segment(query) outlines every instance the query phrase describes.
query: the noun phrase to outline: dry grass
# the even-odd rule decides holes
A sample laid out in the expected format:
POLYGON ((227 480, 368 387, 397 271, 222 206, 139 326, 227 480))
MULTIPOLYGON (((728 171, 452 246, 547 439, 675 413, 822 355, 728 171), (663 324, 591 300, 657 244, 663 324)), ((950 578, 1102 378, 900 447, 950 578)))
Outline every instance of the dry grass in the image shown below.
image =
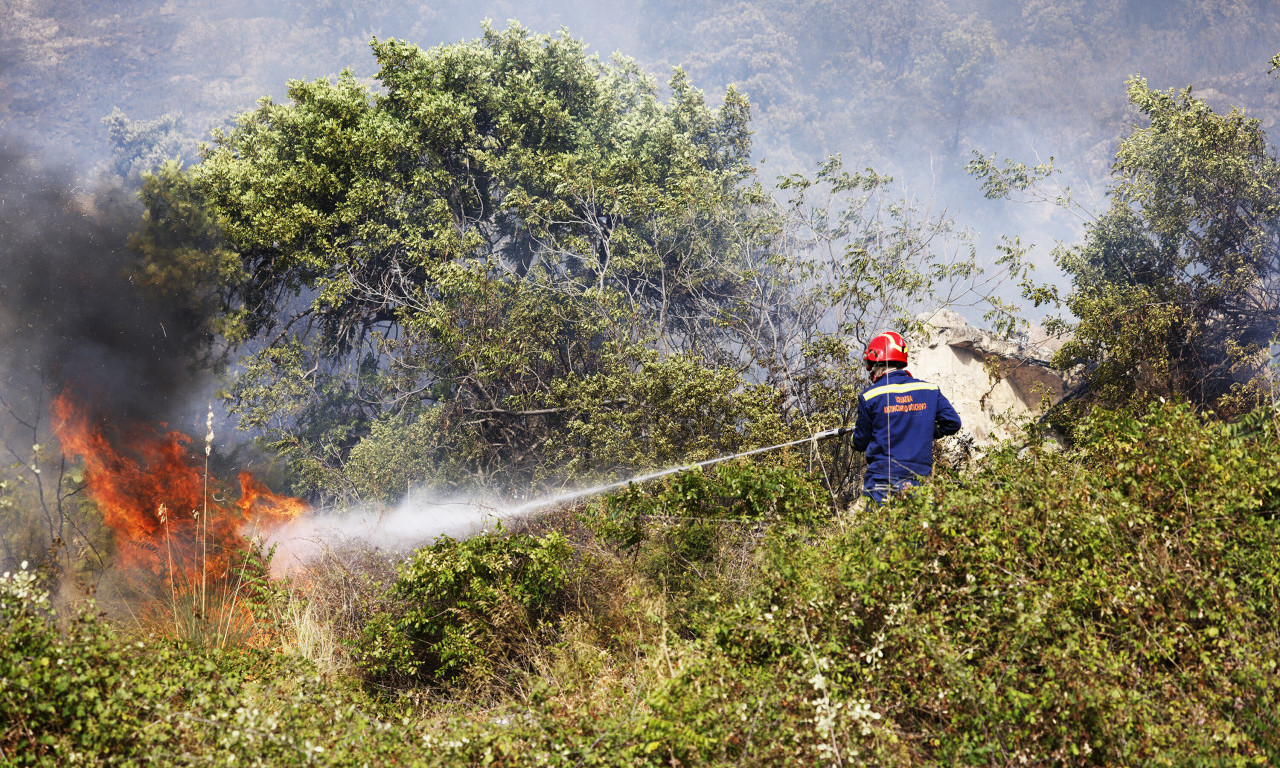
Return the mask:
POLYGON ((281 652, 296 655, 312 662, 321 673, 330 674, 350 671, 351 661, 333 625, 322 616, 321 608, 301 589, 294 589, 288 594, 284 605, 277 619, 279 630, 278 647, 281 652))
POLYGON ((311 660, 322 673, 356 674, 348 646, 359 641, 362 629, 372 615, 394 610, 394 601, 389 591, 395 580, 398 556, 359 543, 351 543, 329 548, 281 582, 286 587, 273 607, 279 650, 311 660))
POLYGON ((580 508, 558 508, 511 525, 514 532, 542 535, 557 531, 571 542, 577 559, 562 599, 566 602, 554 641, 527 649, 528 667, 520 684, 511 686, 514 698, 528 700, 528 689, 535 689, 569 711, 608 717, 618 707, 643 708, 643 691, 654 678, 669 675, 670 667, 654 649, 663 646, 667 632, 668 596, 638 572, 634 562, 605 546, 581 521, 580 508))
POLYGON ((360 543, 351 543, 328 548, 294 576, 317 619, 328 624, 337 637, 344 640, 358 640, 362 628, 371 616, 390 610, 392 601, 389 591, 397 576, 396 567, 403 557, 360 543))
POLYGON ((271 642, 271 633, 253 615, 245 601, 246 585, 232 578, 214 580, 202 591, 199 584, 173 583, 148 571, 115 569, 102 574, 94 592, 98 606, 128 631, 142 637, 151 636, 168 638, 199 647, 218 648, 265 646, 271 642))

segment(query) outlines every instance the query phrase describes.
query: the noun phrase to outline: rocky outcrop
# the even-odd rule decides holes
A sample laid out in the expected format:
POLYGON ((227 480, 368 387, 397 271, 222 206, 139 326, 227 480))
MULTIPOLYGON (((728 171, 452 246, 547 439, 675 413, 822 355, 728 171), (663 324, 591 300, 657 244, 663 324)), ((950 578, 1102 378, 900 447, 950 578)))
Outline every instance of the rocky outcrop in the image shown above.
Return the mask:
POLYGON ((930 329, 928 333, 909 338, 910 370, 917 377, 938 384, 960 415, 964 426, 962 432, 971 436, 975 446, 987 445, 1018 434, 1020 423, 1041 414, 1044 403, 1056 403, 1072 386, 1070 379, 1049 367, 1048 361, 1061 343, 1035 328, 1022 339, 1011 341, 971 325, 961 316, 949 309, 919 315, 918 319, 930 329))

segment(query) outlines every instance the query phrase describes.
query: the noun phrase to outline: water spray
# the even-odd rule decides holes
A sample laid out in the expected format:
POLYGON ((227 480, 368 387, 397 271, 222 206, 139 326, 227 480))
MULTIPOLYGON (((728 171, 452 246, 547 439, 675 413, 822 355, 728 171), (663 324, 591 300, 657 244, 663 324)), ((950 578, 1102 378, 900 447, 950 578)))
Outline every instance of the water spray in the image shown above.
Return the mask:
POLYGON ((521 516, 537 509, 574 500, 583 497, 596 495, 637 483, 641 483, 678 473, 711 466, 726 461, 751 456, 757 454, 817 441, 846 434, 852 431, 848 426, 819 432, 808 437, 774 445, 749 450, 653 472, 589 488, 567 492, 554 496, 537 499, 510 510, 509 515, 513 517, 521 516))
POLYGON ((470 497, 438 497, 425 490, 410 494, 390 511, 370 509, 349 511, 341 515, 318 515, 299 518, 270 532, 267 540, 278 549, 273 566, 286 569, 323 552, 331 542, 356 541, 391 550, 406 550, 442 535, 466 538, 485 530, 490 522, 521 518, 541 509, 679 473, 707 467, 728 461, 844 435, 852 431, 848 426, 822 431, 808 437, 633 476, 626 479, 542 497, 513 506, 506 502, 470 497))

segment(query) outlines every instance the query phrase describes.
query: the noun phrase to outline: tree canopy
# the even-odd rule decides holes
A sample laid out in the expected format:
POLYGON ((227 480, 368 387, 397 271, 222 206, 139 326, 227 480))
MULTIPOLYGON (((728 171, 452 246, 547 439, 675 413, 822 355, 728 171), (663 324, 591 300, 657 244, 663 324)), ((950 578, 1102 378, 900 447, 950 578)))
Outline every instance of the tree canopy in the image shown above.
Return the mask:
MULTIPOLYGON (((1221 115, 1187 89, 1155 90, 1137 76, 1128 81, 1129 100, 1145 121, 1120 142, 1116 152, 1109 208, 1088 221, 1082 242, 1058 250, 1058 262, 1072 282, 1064 303, 1076 322, 1059 324, 1073 333, 1054 361, 1063 368, 1079 367, 1085 373, 1088 398, 1112 404, 1137 404, 1159 397, 1182 398, 1203 406, 1238 412, 1256 402, 1280 324, 1280 165, 1259 121, 1236 109, 1221 115)), ((998 170, 989 159, 973 162, 990 196, 1009 196, 1025 191, 1054 172, 1048 164, 1031 169, 1013 162, 998 170)))
MULTIPOLYGON (((334 81, 293 82, 288 105, 265 101, 216 142, 194 171, 242 268, 241 278, 227 283, 228 339, 254 351, 231 393, 241 419, 325 467, 367 433, 357 426, 380 418, 466 421, 472 447, 506 444, 492 461, 515 465, 557 409, 546 404, 550 381, 597 373, 606 354, 626 355, 628 347, 650 336, 675 349, 705 349, 720 334, 711 305, 730 313, 739 278, 723 268, 728 254, 722 202, 745 172, 747 105, 732 89, 716 110, 677 72, 669 105, 658 101, 656 85, 627 60, 601 65, 572 38, 542 38, 516 27, 502 33, 488 30, 480 41, 427 51, 395 39, 371 44, 380 66, 377 90, 348 73, 334 81)), ((460 457, 469 449, 457 442, 443 448, 460 457)))
POLYGON ((471 483, 504 488, 697 459, 846 422, 862 375, 857 358, 862 343, 892 319, 902 325, 926 302, 974 301, 983 296, 971 244, 946 221, 887 197, 888 178, 874 172, 849 173, 835 157, 811 176, 789 176, 772 194, 750 168, 749 104, 731 87, 714 107, 678 68, 664 91, 629 59, 600 62, 569 36, 545 37, 515 27, 428 51, 394 38, 370 43, 380 68, 374 84, 354 77, 290 83, 288 104, 265 99, 204 150, 201 161, 180 175, 171 165, 146 178, 145 280, 171 290, 175 266, 188 265, 194 307, 217 295, 219 343, 241 355, 226 390, 231 411, 294 464, 303 491, 364 497, 398 496, 409 482, 471 483), (205 199, 205 222, 186 204, 195 191, 205 199))

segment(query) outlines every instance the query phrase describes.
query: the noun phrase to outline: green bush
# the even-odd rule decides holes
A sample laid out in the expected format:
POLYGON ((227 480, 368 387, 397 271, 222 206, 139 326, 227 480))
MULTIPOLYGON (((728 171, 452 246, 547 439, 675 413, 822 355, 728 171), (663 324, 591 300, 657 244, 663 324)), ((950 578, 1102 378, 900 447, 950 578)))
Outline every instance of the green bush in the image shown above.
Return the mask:
MULTIPOLYGON (((1280 758, 1280 618, 1280 562, 1275 555, 1280 536, 1273 500, 1280 477, 1279 443, 1273 422, 1258 418, 1249 429, 1224 425, 1175 405, 1162 405, 1141 418, 1097 411, 1084 425, 1079 450, 1069 454, 999 452, 961 484, 936 484, 856 521, 817 546, 782 541, 769 555, 773 579, 763 580, 758 593, 724 613, 714 627, 715 653, 729 657, 728 670, 774 669, 773 692, 756 706, 790 722, 787 739, 794 740, 838 704, 840 713, 811 742, 861 749, 881 762, 939 764, 1260 764, 1280 758), (813 687, 805 696, 786 693, 807 678, 813 687), (787 700, 799 703, 799 716, 787 716, 787 700)), ((726 702, 707 721, 729 720, 726 702)))
POLYGON ((452 682, 468 687, 483 687, 506 665, 519 666, 522 650, 539 640, 543 629, 560 611, 557 600, 570 574, 572 552, 566 540, 556 532, 545 536, 507 535, 500 531, 460 541, 447 537, 424 549, 403 565, 392 591, 402 609, 395 615, 376 615, 366 624, 356 658, 362 671, 373 685, 399 688, 421 682, 452 682))
POLYGON ((440 543, 414 555, 363 627, 364 683, 395 685, 428 709, 406 709, 403 699, 367 696, 352 681, 316 675, 311 665, 270 650, 216 650, 123 640, 87 609, 56 618, 34 576, 24 571, 0 582, 0 763, 17 765, 198 764, 630 765, 1260 765, 1280 762, 1280 442, 1273 414, 1262 412, 1232 426, 1168 403, 1140 416, 1095 412, 1081 423, 1076 448, 1067 452, 999 450, 966 475, 932 482, 891 505, 826 519, 816 480, 794 470, 745 465, 682 475, 648 493, 636 489, 591 506, 583 517, 617 549, 600 552, 586 530, 540 535, 493 535, 440 543), (578 585, 586 568, 620 570, 609 580, 627 594, 589 594, 578 585), (687 595, 654 589, 665 572, 669 587, 683 567, 687 595), (635 632, 625 643, 597 633, 605 626, 635 632), (584 678, 556 680, 556 657, 584 678), (488 686, 483 707, 468 706, 476 685, 488 686), (711 541, 701 540, 697 522, 718 524, 711 541))
POLYGON ((734 597, 754 576, 754 552, 767 530, 781 535, 807 530, 832 514, 830 497, 818 479, 791 466, 736 462, 676 474, 658 484, 647 486, 634 485, 591 506, 584 514, 588 526, 615 552, 632 558, 641 574, 669 597, 676 625, 690 631, 699 608, 711 608, 722 599, 734 597))
POLYGON ((743 461, 716 465, 708 470, 693 470, 672 475, 659 484, 647 486, 631 485, 621 492, 604 497, 588 515, 588 523, 596 533, 618 550, 629 553, 663 531, 651 525, 676 524, 692 541, 685 544, 693 557, 704 557, 709 551, 699 543, 708 527, 729 523, 780 523, 788 527, 811 525, 830 513, 830 497, 815 478, 791 466, 774 466, 743 461))
POLYGON ((308 663, 264 650, 217 651, 164 641, 131 640, 117 635, 88 602, 72 607, 63 618, 54 613, 47 593, 34 573, 25 569, 0 577, 0 766, 209 765, 279 766, 384 764, 401 759, 413 760, 413 750, 389 725, 370 715, 369 702, 339 681, 319 678, 308 663))
POLYGON ((67 616, 65 633, 36 572, 23 568, 0 578, 0 714, 0 747, 7 765, 33 765, 77 762, 85 755, 106 751, 123 757, 162 747, 167 735, 162 731, 150 734, 145 744, 136 742, 140 725, 155 719, 167 699, 182 690, 180 678, 139 674, 132 661, 145 650, 117 642, 97 616, 90 602, 67 616))

